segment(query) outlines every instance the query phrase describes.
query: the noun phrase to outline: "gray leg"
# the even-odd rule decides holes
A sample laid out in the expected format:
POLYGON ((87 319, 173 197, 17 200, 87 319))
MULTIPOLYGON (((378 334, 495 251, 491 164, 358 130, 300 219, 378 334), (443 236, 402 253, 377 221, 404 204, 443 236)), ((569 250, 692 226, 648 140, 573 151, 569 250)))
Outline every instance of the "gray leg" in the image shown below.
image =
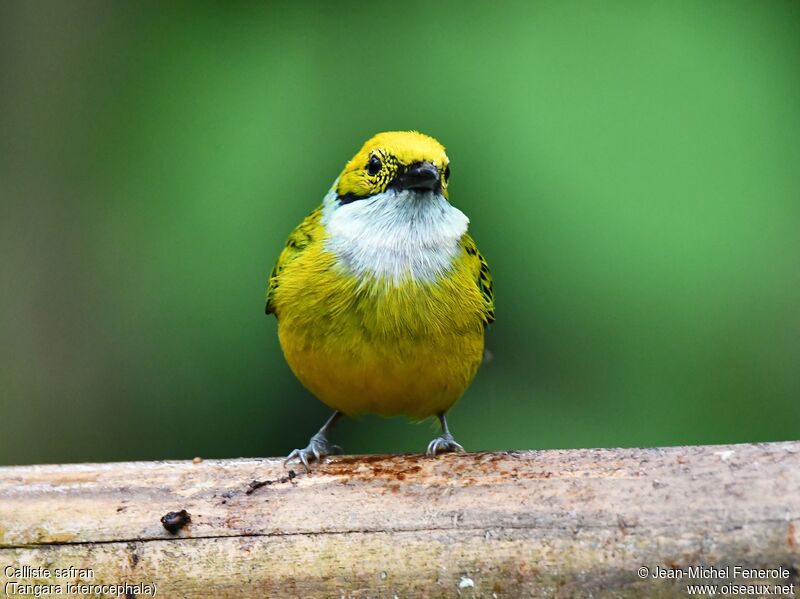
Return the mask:
POLYGON ((330 444, 327 437, 334 424, 344 415, 340 411, 335 411, 318 432, 311 438, 307 447, 303 449, 294 449, 285 460, 285 464, 294 459, 299 459, 308 471, 309 468, 309 460, 315 460, 320 461, 325 456, 342 453, 341 447, 330 444))
POLYGON ((440 413, 438 417, 440 421, 442 429, 442 434, 430 442, 427 448, 427 454, 431 456, 435 456, 440 453, 461 451, 466 451, 460 444, 456 442, 449 430, 444 413, 440 413))

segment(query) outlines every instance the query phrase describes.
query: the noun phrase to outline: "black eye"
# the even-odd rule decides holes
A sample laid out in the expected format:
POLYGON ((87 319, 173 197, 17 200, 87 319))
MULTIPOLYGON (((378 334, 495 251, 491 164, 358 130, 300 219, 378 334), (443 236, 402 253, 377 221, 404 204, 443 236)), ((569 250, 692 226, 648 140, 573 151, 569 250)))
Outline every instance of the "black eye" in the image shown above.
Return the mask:
POLYGON ((380 172, 381 168, 381 161, 377 156, 373 155, 370 159, 367 166, 367 171, 369 175, 374 176, 380 172))
POLYGON ((444 179, 446 183, 449 179, 450 175, 450 165, 448 164, 445 169, 444 174, 444 179))

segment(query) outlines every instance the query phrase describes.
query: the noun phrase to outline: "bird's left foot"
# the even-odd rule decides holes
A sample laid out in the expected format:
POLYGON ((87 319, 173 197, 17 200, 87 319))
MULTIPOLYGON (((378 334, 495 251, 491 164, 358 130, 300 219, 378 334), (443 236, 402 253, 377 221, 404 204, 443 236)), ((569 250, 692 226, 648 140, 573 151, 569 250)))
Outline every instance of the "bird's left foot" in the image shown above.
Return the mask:
POLYGON ((449 432, 445 432, 440 436, 432 440, 428 445, 426 453, 430 456, 436 456, 437 454, 449 452, 465 452, 464 448, 459 444, 449 432))

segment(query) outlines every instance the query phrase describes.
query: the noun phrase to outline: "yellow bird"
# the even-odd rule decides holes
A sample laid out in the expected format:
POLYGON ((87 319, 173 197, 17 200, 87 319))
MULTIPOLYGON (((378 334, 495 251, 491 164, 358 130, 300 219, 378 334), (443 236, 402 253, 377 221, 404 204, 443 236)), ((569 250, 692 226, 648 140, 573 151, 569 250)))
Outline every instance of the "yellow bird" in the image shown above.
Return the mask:
POLYGON ((444 148, 435 138, 413 131, 381 133, 368 140, 344 168, 319 206, 292 232, 271 273, 267 294, 266 312, 277 317, 280 344, 288 364, 301 383, 335 412, 304 449, 294 449, 286 460, 299 459, 307 468, 309 461, 342 451, 327 440, 331 427, 343 415, 371 413, 387 416, 405 415, 417 421, 438 415, 443 433, 428 444, 427 454, 464 450, 448 430, 445 414, 466 390, 482 362, 485 327, 494 320, 493 282, 487 265, 467 231, 469 219, 448 202, 449 161, 444 148))

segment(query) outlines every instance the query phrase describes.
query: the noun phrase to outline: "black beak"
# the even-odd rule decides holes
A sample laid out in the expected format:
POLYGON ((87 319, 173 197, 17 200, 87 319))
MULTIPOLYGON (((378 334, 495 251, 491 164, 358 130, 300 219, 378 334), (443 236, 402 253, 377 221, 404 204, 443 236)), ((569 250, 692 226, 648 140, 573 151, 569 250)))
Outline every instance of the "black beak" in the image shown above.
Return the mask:
POLYGON ((440 189, 441 185, 440 174, 436 166, 429 162, 420 162, 413 164, 404 171, 396 176, 391 185, 395 189, 400 190, 435 191, 440 189))

